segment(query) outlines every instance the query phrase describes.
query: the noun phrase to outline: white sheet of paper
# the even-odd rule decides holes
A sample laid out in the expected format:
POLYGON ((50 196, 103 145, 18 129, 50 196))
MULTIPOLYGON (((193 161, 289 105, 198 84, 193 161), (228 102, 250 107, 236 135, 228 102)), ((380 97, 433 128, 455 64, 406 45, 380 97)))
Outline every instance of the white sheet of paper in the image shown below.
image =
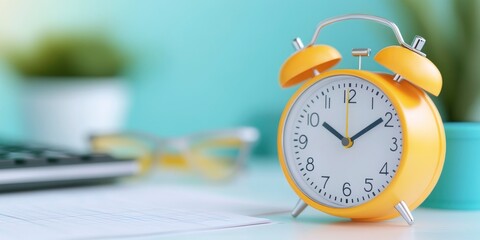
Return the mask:
POLYGON ((169 187, 153 186, 104 186, 94 187, 0 194, 0 239, 35 239, 39 240, 48 239, 90 239, 110 237, 120 237, 153 234, 162 234, 183 233, 192 231, 218 229, 254 225, 269 223, 268 219, 246 216, 258 215, 286 210, 258 203, 217 196, 190 189, 181 189, 169 187))

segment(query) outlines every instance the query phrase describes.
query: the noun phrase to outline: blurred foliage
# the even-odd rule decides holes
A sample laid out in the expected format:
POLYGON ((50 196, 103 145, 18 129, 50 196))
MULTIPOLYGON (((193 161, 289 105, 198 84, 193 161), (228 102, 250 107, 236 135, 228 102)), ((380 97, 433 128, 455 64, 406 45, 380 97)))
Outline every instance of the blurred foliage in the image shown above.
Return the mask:
MULTIPOLYGON (((108 77, 121 75, 125 70, 128 60, 126 56, 120 48, 109 38, 105 34, 85 33, 59 33, 47 34, 29 48, 9 50, 7 54, 7 59, 17 71, 28 79, 40 79, 43 77, 85 77, 108 77)), ((72 79, 70 78, 53 78, 56 79, 72 79)))
POLYGON ((475 104, 480 97, 480 5, 480 1, 474 0, 452 0, 448 1, 426 0, 421 1, 415 0, 403 0, 397 2, 401 11, 403 16, 412 22, 411 29, 428 40, 423 51, 427 53, 430 60, 436 64, 442 74, 444 83, 440 97, 445 109, 444 120, 449 121, 478 121, 480 116, 473 116, 472 112, 475 104))

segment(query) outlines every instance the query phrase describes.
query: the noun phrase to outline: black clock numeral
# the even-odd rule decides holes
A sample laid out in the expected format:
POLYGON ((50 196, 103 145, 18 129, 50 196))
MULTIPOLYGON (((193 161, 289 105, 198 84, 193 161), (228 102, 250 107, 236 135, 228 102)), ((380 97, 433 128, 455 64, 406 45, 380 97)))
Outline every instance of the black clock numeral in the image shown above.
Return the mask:
POLYGON ((385 122, 384 127, 393 127, 393 125, 389 124, 393 117, 393 114, 390 112, 386 112, 385 114, 385 118, 386 117, 389 119, 385 122))
POLYGON ((379 174, 389 175, 387 174, 389 174, 388 170, 388 166, 386 161, 385 164, 384 164, 379 172, 379 174))
POLYGON ((350 186, 351 186, 349 182, 345 182, 343 185, 343 192, 344 196, 348 197, 349 196, 350 196, 352 192, 350 186))
POLYGON ((325 104, 324 102, 325 109, 330 109, 331 107, 331 98, 326 95, 325 96, 325 102, 324 100, 325 104))
MULTIPOLYGON (((356 91, 353 89, 349 89, 349 98, 348 102, 351 104, 354 104, 358 102, 354 101, 353 100, 356 95, 356 91)), ((346 103, 347 96, 347 92, 346 91, 348 90, 344 90, 344 103, 346 103)))
POLYGON ((323 187, 324 190, 325 188, 327 183, 330 177, 331 176, 322 176, 320 177, 325 179, 325 181, 323 187))
POLYGON ((307 163, 305 167, 306 170, 309 171, 313 171, 314 169, 314 159, 312 157, 308 157, 307 159, 307 163))
POLYGON ((298 147, 301 149, 305 149, 307 147, 308 143, 308 139, 306 135, 300 135, 300 137, 298 139, 299 143, 303 145, 303 146, 298 147))
POLYGON ((394 147, 392 148, 391 146, 390 151, 397 151, 398 147, 397 141, 398 141, 396 137, 392 137, 394 147))
POLYGON ((307 126, 317 127, 319 125, 320 121, 320 119, 318 113, 314 112, 313 113, 307 114, 307 126))
POLYGON ((365 178, 365 184, 368 186, 364 187, 365 192, 366 191, 367 192, 371 192, 373 188, 373 185, 371 181, 373 181, 373 178, 365 178))
POLYGON ((371 110, 375 109, 374 108, 374 97, 372 97, 371 100, 371 110))

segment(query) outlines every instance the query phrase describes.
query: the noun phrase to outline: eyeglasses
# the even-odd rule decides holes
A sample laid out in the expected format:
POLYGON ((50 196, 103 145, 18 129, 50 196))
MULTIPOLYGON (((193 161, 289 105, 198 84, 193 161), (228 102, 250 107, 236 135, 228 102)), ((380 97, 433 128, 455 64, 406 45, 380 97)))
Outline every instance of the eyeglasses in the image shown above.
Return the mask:
POLYGON ((209 179, 216 180, 225 179, 234 176, 243 167, 247 159, 250 155, 252 146, 259 138, 259 133, 257 129, 250 127, 242 127, 242 128, 196 133, 191 135, 174 138, 161 138, 147 134, 134 132, 99 135, 91 136, 90 141, 91 147, 93 152, 107 153, 119 158, 133 158, 139 160, 141 172, 146 173, 155 166, 159 166, 163 168, 183 170, 190 170, 197 173, 209 179))

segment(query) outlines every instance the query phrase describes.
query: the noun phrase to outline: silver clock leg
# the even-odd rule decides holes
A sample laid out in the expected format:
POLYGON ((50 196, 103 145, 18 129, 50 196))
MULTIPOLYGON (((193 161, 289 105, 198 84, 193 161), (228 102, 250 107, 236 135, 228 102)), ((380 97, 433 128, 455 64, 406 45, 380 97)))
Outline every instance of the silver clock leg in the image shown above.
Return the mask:
POLYGON ((299 199, 296 205, 291 213, 291 214, 293 217, 297 217, 300 213, 302 213, 307 206, 308 206, 305 202, 300 199, 299 199))
POLYGON ((404 201, 400 201, 395 207, 395 208, 409 225, 411 225, 414 223, 414 219, 411 212, 408 207, 404 201))

